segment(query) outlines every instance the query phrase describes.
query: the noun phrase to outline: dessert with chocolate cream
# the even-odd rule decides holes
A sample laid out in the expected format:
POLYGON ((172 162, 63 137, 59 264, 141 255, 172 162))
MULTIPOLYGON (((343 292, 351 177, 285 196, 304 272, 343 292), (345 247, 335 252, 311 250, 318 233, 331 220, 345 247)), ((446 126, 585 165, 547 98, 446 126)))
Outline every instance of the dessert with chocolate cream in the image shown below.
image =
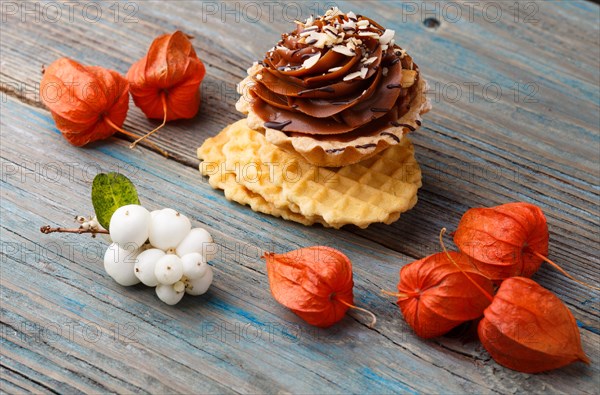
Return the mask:
POLYGON ((421 126, 421 116, 431 108, 429 100, 425 96, 427 85, 418 68, 406 51, 396 44, 393 30, 386 29, 370 19, 350 12, 345 14, 334 7, 323 16, 298 23, 295 31, 283 34, 277 45, 267 52, 263 60, 254 64, 248 71, 248 76, 237 86, 241 97, 236 105, 238 110, 248 115, 248 126, 256 130, 263 130, 267 141, 284 149, 297 152, 309 162, 319 166, 345 166, 368 158, 392 145, 398 144, 405 134, 421 126))

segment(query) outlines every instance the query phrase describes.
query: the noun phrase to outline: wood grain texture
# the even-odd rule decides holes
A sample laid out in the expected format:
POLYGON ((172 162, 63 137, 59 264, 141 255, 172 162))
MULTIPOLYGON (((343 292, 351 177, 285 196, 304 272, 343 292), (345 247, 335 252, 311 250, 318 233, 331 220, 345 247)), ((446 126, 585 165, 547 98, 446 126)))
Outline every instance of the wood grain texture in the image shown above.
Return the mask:
POLYGON ((516 388, 550 388, 567 393, 574 384, 584 392, 592 392, 600 356, 594 345, 598 335, 582 330, 584 346, 595 363, 588 367, 578 364, 545 375, 529 376, 497 367, 478 343, 462 344, 459 338, 442 338, 428 343, 415 337, 403 321, 394 303, 379 295, 380 288, 393 288, 399 266, 412 258, 348 232, 309 228, 253 213, 227 201, 199 179, 195 169, 184 167, 150 152, 128 151, 125 142, 117 141, 82 150, 69 146, 57 133, 47 112, 9 100, 3 108, 2 137, 12 139, 11 150, 2 150, 3 165, 20 163, 20 173, 5 172, 2 187, 2 312, 4 365, 8 368, 60 392, 128 391, 271 392, 293 389, 298 392, 353 393, 437 392, 441 381, 450 392, 509 392, 516 388), (187 298, 175 308, 159 303, 151 289, 139 286, 124 289, 105 275, 100 261, 106 244, 104 240, 64 235, 40 236, 37 224, 50 223, 66 225, 74 214, 90 212, 89 193, 91 173, 75 171, 71 178, 43 171, 54 167, 65 170, 68 162, 78 169, 122 169, 138 186, 142 203, 151 209, 174 205, 208 228, 221 248, 215 261, 216 279, 207 297, 187 298), (283 251, 313 244, 329 244, 346 252, 355 264, 356 302, 372 311, 380 318, 376 330, 367 330, 363 316, 352 314, 332 330, 311 329, 270 297, 264 265, 259 256, 263 250, 283 251), (248 231, 260 227, 262 232, 248 231))
MULTIPOLYGON (((435 109, 425 117, 424 127, 412 136, 425 177, 418 205, 394 225, 337 231, 315 227, 308 228, 258 214, 229 202, 198 175, 194 148, 225 125, 242 117, 234 111, 235 85, 245 74, 245 69, 290 28, 294 13, 283 15, 283 3, 275 3, 272 21, 262 5, 262 20, 253 24, 251 14, 221 14, 224 2, 162 1, 138 2, 137 23, 124 23, 123 3, 118 23, 106 5, 102 20, 90 24, 79 11, 54 23, 41 16, 39 22, 3 11, 1 86, 2 234, 1 291, 2 351, 0 384, 4 392, 228 392, 377 393, 446 392, 457 393, 564 392, 597 393, 600 324, 597 293, 583 289, 545 266, 534 278, 565 300, 578 320, 585 349, 594 362, 588 367, 578 364, 553 372, 529 377, 497 366, 477 343, 464 344, 460 338, 443 338, 425 342, 413 336, 392 301, 379 296, 379 288, 393 289, 400 266, 438 250, 437 237, 440 227, 454 228, 465 209, 523 199, 540 205, 547 214, 551 233, 550 257, 584 281, 599 281, 600 161, 599 112, 600 54, 598 5, 586 2, 521 2, 517 19, 511 2, 488 3, 502 8, 503 17, 495 23, 489 21, 493 8, 476 7, 471 22, 462 3, 463 17, 454 24, 443 17, 449 3, 391 2, 336 2, 343 9, 363 13, 396 31, 400 45, 408 49, 430 82, 435 109), (41 68, 62 55, 126 72, 130 64, 143 55, 154 36, 177 28, 193 35, 196 49, 207 68, 201 113, 193 120, 169 124, 154 140, 176 155, 169 161, 143 148, 129 152, 124 141, 115 138, 83 150, 71 147, 59 136, 36 94, 41 68), (174 308, 160 304, 151 290, 142 287, 122 288, 105 276, 100 261, 106 244, 103 240, 41 235, 37 229, 45 223, 67 225, 72 215, 90 213, 89 189, 95 172, 118 170, 134 180, 144 204, 152 208, 177 207, 208 227, 220 246, 214 285, 206 298, 188 298, 174 308), (353 314, 329 332, 311 329, 271 299, 260 251, 282 251, 322 243, 344 250, 355 264, 356 301, 378 314, 379 324, 373 332, 361 324, 365 318, 353 314), (439 4, 440 28, 428 30, 421 22, 426 8, 439 4), (487 84, 500 87, 502 95, 495 101, 481 89, 487 84), (528 4, 538 5, 532 21, 526 21, 528 4), (528 83, 538 91, 526 102, 528 83), (454 100, 454 87, 459 86, 463 94, 454 100), (208 4, 217 5, 216 15, 210 15, 208 4)), ((138 134, 154 125, 133 105, 125 125, 138 134)), ((316 3, 301 3, 302 16, 315 11, 316 3)))

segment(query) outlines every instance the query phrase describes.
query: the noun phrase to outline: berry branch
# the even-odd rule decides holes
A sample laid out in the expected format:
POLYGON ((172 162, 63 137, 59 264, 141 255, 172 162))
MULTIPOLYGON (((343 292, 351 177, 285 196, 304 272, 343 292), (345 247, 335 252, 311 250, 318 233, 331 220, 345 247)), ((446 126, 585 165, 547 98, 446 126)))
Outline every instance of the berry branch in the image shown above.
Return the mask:
POLYGON ((87 233, 92 233, 93 235, 98 234, 109 234, 109 231, 104 229, 86 229, 81 227, 79 228, 65 228, 59 227, 53 228, 49 225, 45 225, 40 228, 40 231, 45 234, 48 234, 57 232, 62 233, 76 233, 80 234, 87 233))

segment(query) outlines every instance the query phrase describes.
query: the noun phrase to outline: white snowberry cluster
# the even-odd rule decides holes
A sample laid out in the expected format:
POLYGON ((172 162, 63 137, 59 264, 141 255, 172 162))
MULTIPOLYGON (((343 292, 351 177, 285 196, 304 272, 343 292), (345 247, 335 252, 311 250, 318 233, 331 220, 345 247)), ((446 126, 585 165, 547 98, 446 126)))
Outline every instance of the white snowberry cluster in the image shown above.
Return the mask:
POLYGON ((116 210, 110 220, 109 230, 112 241, 105 254, 104 265, 106 272, 118 283, 124 286, 134 285, 140 282, 155 289, 158 297, 167 304, 174 305, 180 301, 185 293, 192 295, 201 295, 207 291, 213 280, 212 268, 206 263, 216 255, 216 247, 209 233, 201 228, 191 228, 190 220, 185 216, 170 208, 150 212, 140 205, 127 205, 116 210))

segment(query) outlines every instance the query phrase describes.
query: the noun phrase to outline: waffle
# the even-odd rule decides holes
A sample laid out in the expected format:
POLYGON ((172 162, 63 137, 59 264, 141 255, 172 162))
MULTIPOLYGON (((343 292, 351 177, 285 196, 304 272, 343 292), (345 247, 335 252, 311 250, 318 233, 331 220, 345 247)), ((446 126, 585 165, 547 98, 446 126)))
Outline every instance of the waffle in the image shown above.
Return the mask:
POLYGON ((416 193, 421 184, 421 172, 415 159, 412 144, 408 139, 362 162, 340 168, 325 168, 312 165, 297 154, 285 151, 267 142, 263 134, 249 128, 244 119, 226 127, 216 138, 208 139, 198 151, 199 157, 205 161, 201 165, 201 172, 209 177, 209 181, 214 188, 230 188, 229 197, 242 203, 251 205, 250 200, 254 198, 255 210, 279 216, 306 224, 317 222, 336 228, 350 223, 364 228, 373 223, 380 222, 388 224, 398 219, 401 213, 413 207, 417 200, 416 193), (246 188, 241 192, 232 185, 232 181, 246 188), (259 205, 258 196, 263 199, 259 205))
POLYGON ((200 170, 202 174, 209 177, 209 184, 216 189, 222 189, 226 198, 231 201, 250 206, 255 211, 271 215, 303 224, 308 226, 317 223, 323 223, 322 218, 311 218, 305 217, 284 207, 278 208, 273 204, 267 201, 260 195, 251 191, 236 181, 237 175, 233 172, 221 171, 225 160, 222 148, 229 140, 229 136, 227 130, 234 125, 230 125, 215 137, 208 139, 198 150, 198 155, 203 161, 200 166, 200 170))

